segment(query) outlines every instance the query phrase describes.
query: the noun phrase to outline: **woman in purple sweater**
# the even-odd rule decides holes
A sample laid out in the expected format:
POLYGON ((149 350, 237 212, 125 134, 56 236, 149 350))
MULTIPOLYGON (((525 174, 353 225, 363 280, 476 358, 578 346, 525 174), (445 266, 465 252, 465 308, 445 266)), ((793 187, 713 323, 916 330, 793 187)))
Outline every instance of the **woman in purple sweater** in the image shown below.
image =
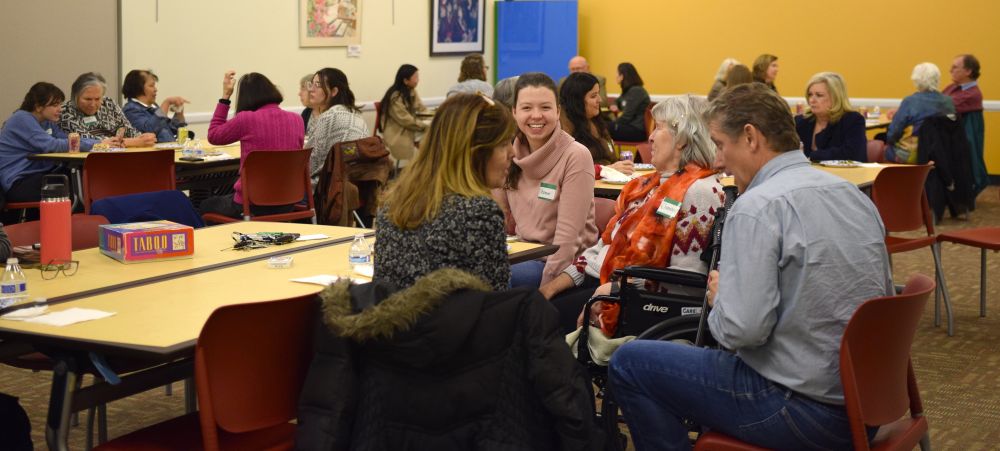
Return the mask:
MULTIPOLYGON (((208 130, 208 141, 215 146, 240 142, 241 148, 240 174, 248 154, 258 150, 277 151, 302 149, 304 142, 304 125, 300 115, 282 110, 279 105, 284 98, 272 82, 262 74, 252 72, 242 76, 239 81, 239 95, 236 102, 236 114, 232 119, 227 120, 235 83, 235 72, 230 70, 225 73, 223 83, 223 92, 215 111, 208 130)), ((201 203, 201 213, 216 213, 235 218, 241 217, 243 200, 240 180, 234 186, 234 194, 208 198, 201 203)), ((292 211, 293 205, 281 206, 251 206, 252 215, 261 215, 283 213, 292 211)))

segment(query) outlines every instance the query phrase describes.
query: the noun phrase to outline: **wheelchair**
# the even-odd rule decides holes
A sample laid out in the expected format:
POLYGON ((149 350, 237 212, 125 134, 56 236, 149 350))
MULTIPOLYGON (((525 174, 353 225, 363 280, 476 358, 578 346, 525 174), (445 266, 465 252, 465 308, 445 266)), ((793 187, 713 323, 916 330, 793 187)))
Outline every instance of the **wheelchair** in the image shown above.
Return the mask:
MULTIPOLYGON (((699 325, 704 323, 708 313, 704 305, 707 277, 700 273, 668 268, 639 267, 633 266, 614 271, 612 293, 608 296, 596 296, 587 302, 584 312, 588 316, 594 303, 600 301, 619 305, 619 313, 617 327, 611 339, 635 335, 637 339, 673 341, 694 345, 698 342, 699 325), (648 291, 638 287, 629 280, 637 278, 658 285, 656 290, 648 291)), ((608 368, 595 362, 588 346, 588 327, 583 327, 576 345, 578 361, 586 367, 597 390, 596 397, 602 399, 599 411, 599 423, 608 437, 606 447, 608 451, 625 450, 626 439, 619 429, 619 408, 608 388, 608 368)), ((703 341, 699 346, 717 346, 704 326, 703 341)))

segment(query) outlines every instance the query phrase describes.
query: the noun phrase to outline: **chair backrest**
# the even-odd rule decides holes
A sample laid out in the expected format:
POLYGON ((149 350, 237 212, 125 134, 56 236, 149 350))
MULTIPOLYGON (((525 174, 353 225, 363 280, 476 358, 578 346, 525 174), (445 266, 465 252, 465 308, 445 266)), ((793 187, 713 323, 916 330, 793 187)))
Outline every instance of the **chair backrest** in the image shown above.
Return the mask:
POLYGON ((109 223, 108 219, 100 215, 94 215, 79 214, 71 216, 72 228, 72 249, 77 250, 91 248, 99 246, 99 227, 100 225, 109 223))
POLYGON ((195 356, 195 375, 203 437, 206 449, 219 448, 208 444, 218 441, 217 427, 233 434, 263 429, 286 423, 295 418, 297 401, 312 355, 312 332, 318 304, 315 295, 266 302, 225 306, 214 311, 204 325, 196 345, 195 356))
POLYGON ((93 201, 106 197, 146 192, 176 189, 176 177, 174 167, 174 150, 164 150, 112 153, 92 153, 87 156, 83 167, 84 203, 85 210, 88 214, 93 201))
POLYGON ((595 222, 597 226, 599 236, 603 235, 604 232, 615 212, 616 201, 606 198, 594 197, 595 217, 595 222))
POLYGON ((377 136, 379 131, 382 130, 381 121, 382 112, 381 107, 381 101, 374 101, 375 115, 375 125, 373 128, 373 132, 372 136, 377 136))
MULTIPOLYGON (((98 225, 110 223, 105 217, 98 215, 75 214, 71 216, 72 238, 72 247, 74 251, 99 246, 98 225)), ((4 225, 3 229, 7 234, 12 246, 29 246, 40 242, 40 221, 30 221, 26 222, 8 225, 4 225)))
POLYGON ((868 444, 865 425, 877 426, 891 423, 902 417, 909 408, 912 417, 922 415, 919 396, 911 377, 910 348, 927 300, 936 286, 931 278, 918 274, 910 278, 902 294, 873 299, 866 302, 857 309, 846 327, 841 343, 840 358, 840 373, 845 395, 845 403, 856 448, 858 444, 868 444))
POLYGON ((655 121, 652 115, 652 110, 654 106, 658 103, 651 101, 647 106, 644 112, 644 117, 645 135, 648 137, 649 134, 651 134, 655 127, 655 121))
POLYGON ((640 159, 642 163, 648 164, 652 164, 652 145, 647 142, 646 143, 642 143, 636 146, 637 151, 640 159))
POLYGON ((312 148, 298 150, 283 151, 255 150, 246 157, 241 177, 244 202, 244 216, 250 216, 249 205, 273 206, 294 204, 306 199, 310 210, 313 209, 313 196, 309 170, 309 161, 312 148))
POLYGON ((885 161, 885 143, 877 139, 867 141, 867 162, 872 163, 881 163, 885 161))
POLYGON ((885 167, 879 172, 872 185, 871 197, 878 210, 888 232, 903 232, 915 230, 922 226, 926 227, 928 235, 933 235, 933 222, 930 216, 930 211, 924 191, 925 181, 931 166, 927 165, 900 165, 885 167))

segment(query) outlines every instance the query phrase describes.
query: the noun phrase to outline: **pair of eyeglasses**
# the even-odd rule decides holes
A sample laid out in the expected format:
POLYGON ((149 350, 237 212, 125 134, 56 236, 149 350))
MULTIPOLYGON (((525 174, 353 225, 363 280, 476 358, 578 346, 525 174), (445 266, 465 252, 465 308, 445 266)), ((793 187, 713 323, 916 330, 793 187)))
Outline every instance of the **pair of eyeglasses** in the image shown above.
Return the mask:
POLYGON ((57 277, 61 273, 67 277, 72 276, 77 272, 79 265, 79 261, 53 260, 48 263, 38 267, 44 280, 51 280, 57 277))

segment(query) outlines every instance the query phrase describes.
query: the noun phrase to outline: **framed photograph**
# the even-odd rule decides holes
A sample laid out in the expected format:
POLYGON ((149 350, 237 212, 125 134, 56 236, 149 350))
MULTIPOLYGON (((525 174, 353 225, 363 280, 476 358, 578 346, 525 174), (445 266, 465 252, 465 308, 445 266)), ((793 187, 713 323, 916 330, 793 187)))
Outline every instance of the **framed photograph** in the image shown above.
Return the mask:
POLYGON ((361 27, 361 0, 299 0, 300 6, 300 38, 300 47, 315 47, 346 46, 360 43, 361 27))
POLYGON ((430 56, 455 55, 484 52, 485 20, 485 6, 486 0, 431 0, 430 52, 430 56))

